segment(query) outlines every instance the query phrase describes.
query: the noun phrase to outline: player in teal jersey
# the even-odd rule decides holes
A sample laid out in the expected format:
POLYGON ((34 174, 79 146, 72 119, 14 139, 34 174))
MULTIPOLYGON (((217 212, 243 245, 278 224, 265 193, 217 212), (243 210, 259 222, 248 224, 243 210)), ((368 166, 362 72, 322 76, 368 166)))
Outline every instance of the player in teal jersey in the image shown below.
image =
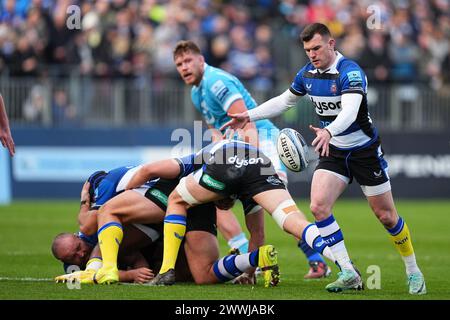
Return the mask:
MULTIPOLYGON (((244 112, 257 106, 255 101, 239 80, 234 76, 221 69, 208 65, 205 61, 198 46, 193 41, 180 41, 176 46, 173 52, 173 56, 176 67, 185 84, 192 86, 191 97, 193 104, 201 113, 206 123, 213 133, 213 141, 221 140, 223 133, 218 129, 230 120, 227 113, 237 113, 244 112)), ((240 133, 240 139, 259 147, 271 160, 278 175, 287 184, 287 173, 278 156, 276 145, 279 130, 270 120, 262 120, 247 123, 240 133)), ((260 206, 252 206, 252 212, 245 211, 248 204, 243 203, 246 216, 246 223, 251 235, 250 246, 253 249, 263 244, 264 240, 264 228, 263 211, 260 206)), ((310 264, 310 269, 305 278, 320 278, 330 275, 330 270, 321 256, 301 240, 299 246, 305 254, 310 264)), ((228 213, 227 218, 232 221, 236 218, 228 213)), ((218 225, 221 225, 219 216, 223 218, 221 211, 218 215, 218 225)))

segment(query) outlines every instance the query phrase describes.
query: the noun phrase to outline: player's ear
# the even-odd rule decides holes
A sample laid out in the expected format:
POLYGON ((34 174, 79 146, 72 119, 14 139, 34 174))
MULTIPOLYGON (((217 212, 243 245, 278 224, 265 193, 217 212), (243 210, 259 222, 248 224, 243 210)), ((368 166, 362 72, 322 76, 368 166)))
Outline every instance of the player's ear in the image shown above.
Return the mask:
POLYGON ((328 44, 329 48, 334 50, 336 43, 335 39, 334 38, 330 38, 328 41, 328 44))

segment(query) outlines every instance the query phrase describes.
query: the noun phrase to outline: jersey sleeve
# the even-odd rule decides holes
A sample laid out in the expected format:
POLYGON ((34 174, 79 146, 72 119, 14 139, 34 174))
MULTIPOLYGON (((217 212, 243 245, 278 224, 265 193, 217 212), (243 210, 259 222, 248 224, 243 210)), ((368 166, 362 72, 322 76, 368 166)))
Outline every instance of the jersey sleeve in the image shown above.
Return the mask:
POLYGON ((182 157, 178 158, 174 158, 178 163, 180 167, 180 173, 178 177, 179 179, 188 175, 202 167, 203 163, 203 156, 202 150, 197 153, 195 153, 182 157))
POLYGON ((211 80, 209 87, 208 93, 213 100, 220 105, 226 113, 233 102, 239 99, 243 99, 243 97, 239 90, 237 86, 232 80, 225 77, 220 77, 211 80))
POLYGON ((365 74, 361 68, 355 63, 349 63, 340 73, 340 78, 341 92, 342 94, 349 93, 356 93, 365 94, 366 92, 367 82, 365 74))
POLYGON ((289 89, 292 93, 298 96, 304 96, 306 93, 306 91, 304 87, 304 83, 303 74, 305 71, 306 67, 303 67, 297 74, 294 79, 289 89))

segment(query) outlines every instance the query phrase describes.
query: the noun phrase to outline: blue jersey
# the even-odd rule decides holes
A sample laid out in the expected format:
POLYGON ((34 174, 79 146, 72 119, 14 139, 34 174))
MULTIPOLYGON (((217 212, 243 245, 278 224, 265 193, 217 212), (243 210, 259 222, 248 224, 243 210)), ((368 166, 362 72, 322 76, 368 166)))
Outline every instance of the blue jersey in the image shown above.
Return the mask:
POLYGON ((322 73, 310 63, 303 67, 297 74, 291 85, 290 90, 294 95, 308 95, 314 106, 320 121, 320 127, 324 128, 334 121, 342 109, 341 102, 342 94, 349 93, 357 93, 362 95, 363 97, 356 119, 345 131, 335 136, 330 140, 330 144, 339 149, 354 149, 372 143, 378 137, 376 129, 373 125, 368 111, 367 100, 367 79, 365 74, 358 64, 351 60, 346 58, 338 52, 336 59, 332 66, 322 73))
MULTIPOLYGON (((193 86, 191 93, 191 98, 194 105, 201 113, 206 123, 214 128, 219 129, 222 125, 231 120, 227 115, 227 111, 234 101, 241 99, 243 100, 247 109, 252 109, 257 106, 256 102, 238 79, 234 76, 218 68, 210 66, 205 63, 204 75, 199 86, 193 86)), ((258 132, 265 130, 264 136, 267 137, 270 131, 277 129, 270 120, 260 120, 255 123, 258 132)))
MULTIPOLYGON (((137 166, 124 166, 111 170, 102 177, 103 178, 97 180, 94 185, 92 185, 94 195, 92 200, 91 209, 98 209, 109 200, 125 190, 128 183, 133 176, 136 171, 141 167, 137 166)), ((155 179, 150 181, 146 182, 145 186, 152 187, 159 179, 155 179)))

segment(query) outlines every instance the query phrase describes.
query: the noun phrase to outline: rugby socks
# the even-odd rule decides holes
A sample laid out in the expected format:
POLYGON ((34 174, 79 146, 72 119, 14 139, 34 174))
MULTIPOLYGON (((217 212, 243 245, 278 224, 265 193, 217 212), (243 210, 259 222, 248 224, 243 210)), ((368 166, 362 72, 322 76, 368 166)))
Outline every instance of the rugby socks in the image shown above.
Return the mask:
POLYGON ((99 229, 97 234, 103 262, 103 269, 117 269, 117 260, 119 248, 123 237, 123 229, 121 224, 117 222, 110 222, 105 224, 99 229))
POLYGON ((390 239, 393 243, 395 247, 400 254, 405 264, 407 274, 415 273, 420 271, 417 265, 413 247, 411 238, 408 226, 400 216, 397 224, 392 228, 387 230, 390 235, 390 239))
POLYGON ((232 255, 228 255, 216 261, 213 266, 213 271, 217 278, 221 282, 226 282, 233 279, 237 277, 243 273, 248 269, 252 267, 257 267, 258 263, 259 253, 259 248, 249 253, 237 255, 233 254, 232 255))
POLYGON ((307 258, 308 261, 311 262, 321 262, 326 264, 326 263, 320 254, 311 248, 305 241, 301 240, 298 243, 298 247, 300 248, 307 258))
POLYGON ((331 250, 324 239, 322 238, 318 228, 315 224, 311 223, 303 230, 302 237, 303 246, 306 248, 301 250, 303 250, 307 256, 309 261, 320 261, 324 262, 320 255, 321 254, 329 259, 334 262, 336 262, 335 258, 331 250), (308 254, 304 251, 308 250, 305 246, 309 247, 308 254), (311 258, 307 255, 312 254, 311 258), (320 260, 316 258, 319 256, 320 260))
POLYGON ((161 268, 159 272, 161 274, 166 272, 170 269, 174 269, 176 262, 180 246, 184 238, 186 230, 186 216, 175 214, 170 214, 165 217, 164 222, 164 245, 163 260, 161 268))
POLYGON ((228 241, 228 244, 231 249, 236 248, 240 250, 238 251, 242 254, 247 253, 248 251, 249 242, 244 232, 241 232, 241 233, 235 236, 228 241))
POLYGON ((346 248, 344 242, 344 238, 341 230, 339 226, 335 220, 332 213, 329 217, 321 221, 316 221, 316 224, 322 237, 324 242, 329 248, 336 261, 336 263, 341 270, 346 269, 356 271, 353 266, 350 259, 346 248))

